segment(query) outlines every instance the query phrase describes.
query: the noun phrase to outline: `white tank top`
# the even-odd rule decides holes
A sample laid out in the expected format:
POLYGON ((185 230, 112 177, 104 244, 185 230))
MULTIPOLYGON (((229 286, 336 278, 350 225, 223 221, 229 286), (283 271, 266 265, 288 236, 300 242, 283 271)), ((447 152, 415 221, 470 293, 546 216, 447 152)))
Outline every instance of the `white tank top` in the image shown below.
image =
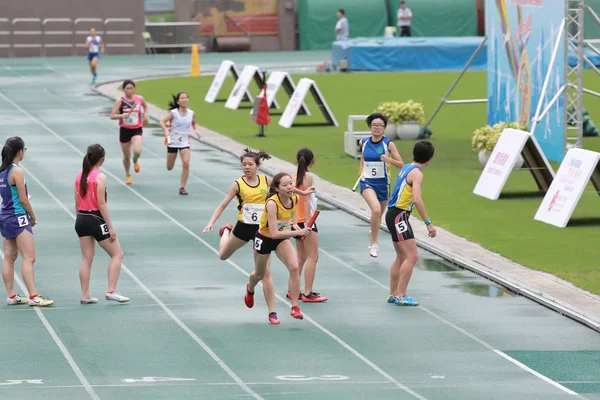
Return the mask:
POLYGON ((190 147, 190 143, 189 136, 191 127, 191 123, 194 119, 194 112, 188 109, 186 115, 181 115, 178 109, 172 109, 171 112, 172 116, 171 127, 170 142, 169 147, 178 148, 190 147))

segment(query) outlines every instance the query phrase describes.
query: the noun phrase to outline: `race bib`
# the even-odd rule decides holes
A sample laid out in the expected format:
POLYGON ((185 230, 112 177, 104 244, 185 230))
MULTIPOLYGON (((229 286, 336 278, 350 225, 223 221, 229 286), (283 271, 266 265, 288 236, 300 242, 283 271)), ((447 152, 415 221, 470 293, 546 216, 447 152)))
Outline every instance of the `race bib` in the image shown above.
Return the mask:
POLYGON ((407 231, 408 231, 408 227, 406 222, 402 220, 396 224, 396 227, 397 233, 401 235, 407 231))
POLYGON ((99 49, 99 46, 95 44, 91 44, 93 45, 90 45, 89 50, 90 53, 98 53, 99 49))
POLYGON ((244 204, 242 211, 242 222, 249 224, 255 225, 259 224, 260 219, 265 206, 262 204, 244 204))
POLYGON ((106 224, 102 224, 101 226, 100 224, 100 228, 103 235, 109 235, 110 233, 108 226, 106 224))
POLYGON ((29 222, 27 216, 23 215, 17 217, 19 226, 20 227, 28 226, 29 224, 29 222))
POLYGON ((385 178, 385 168, 383 162, 364 162, 364 178, 385 178))
POLYGON ((135 112, 132 112, 128 118, 124 118, 123 123, 126 125, 137 125, 139 122, 139 116, 138 112, 134 111, 135 112))
POLYGON ((289 221, 277 221, 277 228, 279 232, 290 230, 290 225, 289 221))

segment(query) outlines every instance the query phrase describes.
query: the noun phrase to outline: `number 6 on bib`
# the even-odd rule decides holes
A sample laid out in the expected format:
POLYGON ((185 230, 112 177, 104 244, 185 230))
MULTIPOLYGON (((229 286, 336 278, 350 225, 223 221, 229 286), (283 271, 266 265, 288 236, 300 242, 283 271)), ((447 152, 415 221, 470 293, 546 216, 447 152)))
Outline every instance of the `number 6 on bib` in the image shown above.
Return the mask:
POLYGON ((264 208, 264 204, 254 204, 248 203, 244 204, 242 212, 242 222, 248 224, 254 225, 258 224, 264 208))

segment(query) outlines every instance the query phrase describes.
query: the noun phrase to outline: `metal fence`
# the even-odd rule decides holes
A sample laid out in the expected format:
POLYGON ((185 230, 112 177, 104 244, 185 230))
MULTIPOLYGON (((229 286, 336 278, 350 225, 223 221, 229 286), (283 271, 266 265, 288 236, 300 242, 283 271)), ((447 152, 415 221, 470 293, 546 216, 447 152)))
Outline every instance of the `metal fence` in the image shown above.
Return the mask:
POLYGON ((76 56, 79 50, 85 47, 85 39, 91 28, 95 28, 98 35, 102 36, 106 53, 110 54, 110 48, 130 48, 133 54, 135 43, 135 32, 133 28, 133 20, 129 18, 110 18, 106 19, 94 18, 78 18, 74 20, 70 18, 15 18, 11 20, 4 18, 0 18, 0 49, 8 49, 8 57, 15 57, 16 49, 39 49, 39 56, 47 56, 47 49, 64 49, 64 54, 76 56))

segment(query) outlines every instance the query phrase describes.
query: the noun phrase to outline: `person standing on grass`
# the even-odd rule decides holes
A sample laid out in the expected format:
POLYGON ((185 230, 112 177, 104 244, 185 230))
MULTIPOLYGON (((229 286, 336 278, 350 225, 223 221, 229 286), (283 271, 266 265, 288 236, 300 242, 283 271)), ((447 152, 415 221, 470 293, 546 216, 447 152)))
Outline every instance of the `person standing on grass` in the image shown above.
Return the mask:
MULTIPOLYGON (((325 302, 329 298, 321 296, 319 293, 312 291, 314 282, 319 253, 318 244, 318 229, 316 223, 312 226, 312 232, 310 236, 295 236, 298 256, 298 262, 299 274, 301 277, 304 268, 304 281, 305 279, 304 291, 300 293, 299 300, 306 302, 325 302), (306 268, 302 267, 306 264, 306 268)), ((313 178, 310 171, 314 165, 315 161, 314 153, 308 148, 302 148, 297 153, 297 173, 293 178, 295 188, 301 190, 305 188, 313 187, 313 178)), ((305 196, 299 196, 297 211, 297 224, 300 229, 304 229, 317 209, 317 202, 316 193, 312 192, 306 199, 305 196)), ((286 298, 290 298, 289 291, 286 298)))
POLYGON ((36 225, 37 221, 29 200, 28 190, 25 180, 24 172, 18 165, 23 159, 27 149, 21 137, 11 137, 6 140, 1 152, 2 163, 0 167, 0 195, 2 199, 0 214, 0 232, 4 239, 4 254, 2 266, 2 275, 7 291, 7 305, 28 304, 32 306, 48 307, 54 304, 54 300, 46 299, 39 295, 35 286, 34 272, 35 254, 34 236, 32 228, 36 225), (14 264, 20 252, 22 259, 21 274, 28 291, 29 297, 17 294, 14 289, 14 264))
POLYGON ((367 124, 371 130, 371 137, 361 139, 361 155, 359 172, 360 184, 360 192, 371 210, 369 240, 370 238, 369 253, 371 257, 378 257, 378 236, 383 213, 386 208, 389 197, 390 174, 389 163, 400 169, 405 165, 394 143, 383 134, 387 125, 387 119, 382 113, 375 113, 368 116, 366 120, 367 124), (388 157, 391 153, 392 158, 388 157))
POLYGON ((110 119, 118 119, 120 128, 119 135, 119 141, 121 144, 123 155, 123 164, 126 174, 125 184, 132 185, 132 179, 130 174, 131 154, 131 150, 133 146, 133 154, 134 172, 139 173, 140 169, 139 160, 142 150, 142 144, 143 126, 148 123, 148 105, 142 96, 135 94, 135 83, 131 80, 124 80, 122 87, 125 95, 116 100, 110 115, 110 119), (143 121, 141 110, 142 106, 144 108, 143 121))
POLYGON ((98 299, 91 296, 89 288, 92 263, 95 255, 96 242, 103 248, 110 257, 110 263, 108 269, 108 287, 104 299, 124 303, 131 299, 120 294, 116 289, 123 257, 123 253, 108 212, 107 203, 106 176, 98 170, 105 161, 105 150, 100 144, 91 144, 88 148, 82 163, 82 169, 76 176, 74 187, 76 217, 75 230, 79 238, 82 257, 79 274, 82 294, 80 300, 80 304, 90 304, 97 303, 98 299))
POLYGON ((185 92, 181 92, 176 95, 172 96, 172 100, 168 104, 170 111, 159 123, 166 137, 165 142, 167 146, 167 158, 166 167, 170 172, 173 168, 179 151, 182 164, 182 169, 179 193, 181 195, 189 195, 185 188, 189 176, 190 158, 191 154, 190 147, 190 138, 189 133, 192 126, 198 139, 200 139, 200 134, 196 124, 194 111, 188 109, 189 101, 189 95, 185 92), (169 121, 171 128, 169 132, 169 130, 166 125, 169 121))
POLYGON ((434 238, 436 234, 436 229, 427 214, 422 198, 423 169, 429 165, 434 153, 434 146, 429 141, 421 141, 415 144, 413 151, 413 162, 404 166, 399 172, 386 214, 386 225, 391 234, 394 248, 396 252, 396 257, 390 268, 390 290, 387 302, 401 306, 417 306, 421 304, 406 294, 408 285, 415 265, 418 258, 418 252, 413 230, 410 223, 409 218, 414 205, 427 226, 429 237, 434 238))

